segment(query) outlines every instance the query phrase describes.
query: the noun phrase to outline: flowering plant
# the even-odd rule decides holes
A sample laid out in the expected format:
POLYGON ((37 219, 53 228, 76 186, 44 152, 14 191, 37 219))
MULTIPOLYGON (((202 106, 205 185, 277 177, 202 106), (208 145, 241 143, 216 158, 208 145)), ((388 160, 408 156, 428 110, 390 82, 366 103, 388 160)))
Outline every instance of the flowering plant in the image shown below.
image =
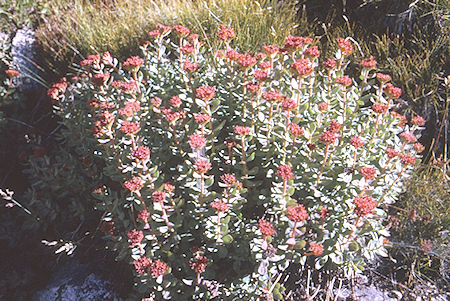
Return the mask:
POLYGON ((136 287, 140 294, 160 299, 207 298, 218 296, 257 297, 283 299, 287 293, 280 281, 283 272, 292 262, 326 270, 342 269, 347 276, 363 268, 363 259, 386 254, 385 247, 389 233, 382 227, 387 208, 401 190, 401 178, 408 174, 422 148, 414 134, 425 122, 417 115, 409 124, 405 117, 391 110, 392 102, 401 95, 401 90, 392 85, 388 75, 375 72, 376 64, 373 56, 360 62, 361 76, 357 80, 344 75, 346 68, 352 61, 353 46, 349 39, 338 39, 335 58, 321 58, 317 41, 306 37, 289 36, 284 46, 266 45, 259 54, 241 54, 231 47, 235 31, 224 26, 219 27, 218 36, 224 45, 212 58, 198 35, 181 26, 169 27, 159 24, 156 30, 149 32, 150 40, 141 43, 142 57, 132 57, 121 63, 109 54, 93 55, 82 61, 81 73, 69 83, 64 79, 48 90, 56 111, 63 118, 68 137, 75 134, 86 155, 94 156, 104 164, 94 196, 99 200, 95 208, 104 212, 100 229, 107 234, 112 248, 118 251, 118 258, 130 260, 136 271, 136 287))

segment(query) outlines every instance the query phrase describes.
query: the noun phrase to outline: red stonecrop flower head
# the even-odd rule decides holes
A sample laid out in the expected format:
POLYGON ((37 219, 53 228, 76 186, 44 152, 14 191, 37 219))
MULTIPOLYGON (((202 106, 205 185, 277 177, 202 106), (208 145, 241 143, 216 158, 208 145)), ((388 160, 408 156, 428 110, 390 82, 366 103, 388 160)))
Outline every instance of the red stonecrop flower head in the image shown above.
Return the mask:
POLYGON ((333 59, 331 58, 329 58, 322 63, 322 64, 325 69, 327 69, 332 70, 332 69, 336 68, 337 64, 337 62, 333 59))
POLYGON ((173 25, 173 30, 177 33, 183 36, 187 36, 191 33, 190 32, 189 28, 186 27, 181 25, 175 25, 174 27, 173 25))
POLYGON ((251 130, 251 128, 250 127, 240 126, 235 126, 234 131, 234 133, 240 136, 245 136, 250 134, 251 130))
POLYGON ((5 74, 12 78, 18 76, 19 76, 20 73, 18 71, 11 69, 7 69, 6 71, 5 69, 5 74))
POLYGON ((371 108, 374 112, 379 113, 379 114, 384 113, 388 110, 389 106, 388 105, 384 105, 379 103, 376 103, 372 105, 371 108))
POLYGON ((198 255, 192 260, 191 260, 190 264, 189 264, 192 270, 194 270, 195 273, 199 274, 203 273, 205 269, 208 262, 208 258, 204 256, 200 255, 198 255))
POLYGON ((348 38, 347 39, 341 38, 340 38, 337 40, 339 47, 344 55, 351 55, 353 52, 353 46, 348 38))
POLYGON ((132 101, 130 101, 125 104, 125 107, 122 108, 118 110, 119 114, 125 117, 132 117, 134 114, 135 113, 141 110, 140 104, 138 102, 132 101))
POLYGON ((288 130, 291 135, 296 138, 304 134, 304 130, 300 128, 300 126, 298 124, 294 123, 290 123, 288 126, 288 130))
POLYGON ((203 113, 201 114, 197 114, 194 118, 196 123, 201 124, 203 124, 209 122, 211 120, 211 116, 208 114, 203 113))
POLYGON ((399 153, 399 152, 395 150, 390 148, 386 148, 386 153, 388 156, 388 157, 392 159, 393 158, 397 157, 399 153))
POLYGON ((188 72, 190 72, 192 73, 198 70, 200 66, 199 65, 198 63, 193 63, 187 60, 185 60, 183 65, 183 69, 188 72))
POLYGON ((318 107, 319 111, 326 111, 328 108, 328 104, 326 102, 322 102, 318 104, 318 107))
POLYGON ((158 259, 158 260, 155 261, 151 263, 150 268, 150 270, 152 274, 155 278, 157 278, 166 274, 169 268, 167 264, 162 261, 158 259))
POLYGON ((123 121, 121 126, 120 129, 123 133, 129 135, 136 134, 140 129, 140 123, 138 122, 134 123, 127 121, 123 121))
POLYGON ((267 46, 263 46, 264 51, 270 56, 273 57, 280 51, 279 47, 275 45, 265 45, 267 46))
POLYGON ((281 165, 277 170, 276 175, 281 178, 282 178, 283 181, 288 181, 294 179, 294 175, 292 171, 292 167, 289 165, 281 165))
POLYGON ((162 103, 162 101, 159 97, 155 97, 150 100, 150 101, 153 106, 157 108, 159 108, 162 103))
POLYGON ((364 144, 364 142, 360 137, 356 136, 351 136, 350 139, 350 143, 353 147, 358 148, 362 147, 364 144))
POLYGON ((229 174, 225 174, 220 177, 222 184, 223 182, 226 186, 230 187, 237 183, 237 180, 233 175, 229 174))
POLYGON ((246 85, 247 90, 253 93, 257 92, 260 89, 261 85, 256 83, 250 83, 246 85))
POLYGON ((270 90, 272 91, 268 91, 262 94, 262 98, 270 102, 277 102, 282 101, 284 97, 283 96, 279 90, 270 90))
POLYGON ((135 229, 131 230, 133 231, 128 232, 127 237, 128 235, 129 243, 129 247, 131 248, 141 243, 141 242, 144 237, 143 232, 135 229))
POLYGON ((319 214, 322 220, 323 219, 324 219, 330 215, 330 212, 325 206, 321 206, 319 214))
POLYGON ((352 79, 350 77, 343 75, 345 76, 340 76, 336 79, 336 83, 337 83, 345 87, 347 87, 351 85, 352 83, 352 79))
POLYGON ((413 125, 422 126, 425 124, 425 119, 420 116, 416 116, 412 118, 411 121, 413 125))
POLYGON ((151 263, 150 259, 146 257, 141 257, 139 258, 133 262, 135 269, 138 273, 142 275, 142 274, 146 273, 151 263))
POLYGON ((166 198, 166 193, 163 191, 157 190, 159 191, 154 191, 152 194, 152 198, 153 202, 158 203, 162 203, 166 198))
POLYGON ((341 128, 342 125, 335 120, 332 120, 327 128, 327 131, 329 131, 333 133, 337 133, 341 128))
POLYGON ((404 132, 400 134, 400 137, 407 143, 413 143, 417 142, 417 139, 413 133, 409 132, 404 132))
POLYGON ((133 150, 131 156, 139 161, 145 161, 149 159, 150 154, 150 150, 148 147, 144 146, 140 146, 133 150))
POLYGON ((196 150, 203 148, 206 144, 206 140, 204 136, 200 134, 192 134, 194 135, 190 135, 190 138, 189 143, 191 147, 192 148, 196 150))
POLYGON ((214 87, 206 86, 202 86, 196 89, 196 96, 202 100, 204 101, 208 101, 212 99, 215 95, 215 89, 214 87))
POLYGON ((304 54, 306 57, 313 58, 313 59, 319 57, 321 52, 320 51, 317 46, 313 46, 308 48, 304 51, 304 54))
POLYGON ((381 73, 377 73, 376 77, 377 77, 378 80, 382 83, 386 83, 390 81, 391 81, 391 76, 386 74, 381 73))
POLYGON ((384 86, 383 90, 389 98, 394 99, 398 99, 401 95, 402 94, 402 90, 401 89, 396 87, 389 83, 388 83, 384 86))
POLYGON ((181 107, 182 101, 178 96, 172 96, 169 101, 169 104, 174 107, 177 108, 181 107))
POLYGON ((367 180, 372 180, 374 179, 376 174, 376 170, 374 168, 368 167, 362 167, 360 171, 361 175, 367 180))
POLYGON ((194 49, 194 45, 190 43, 186 44, 184 46, 180 47, 180 51, 184 54, 186 55, 189 54, 193 53, 194 49))
POLYGON ((207 160, 203 158, 198 158, 194 164, 194 170, 199 174, 204 174, 210 170, 211 166, 211 165, 207 160))
POLYGON ((376 68, 376 66, 377 62, 375 60, 373 56, 368 57, 370 58, 366 58, 361 61, 361 66, 364 68, 369 70, 372 69, 376 68))
POLYGON ((324 250, 323 245, 319 243, 315 243, 311 242, 310 244, 310 248, 312 253, 314 256, 318 256, 322 255, 322 254, 324 250))
POLYGON ((150 217, 150 213, 145 209, 140 211, 139 212, 137 218, 139 220, 143 220, 141 221, 147 222, 148 218, 150 217))
POLYGON ((293 63, 291 67, 300 77, 305 77, 309 75, 314 72, 313 66, 311 61, 307 59, 299 59, 293 63))
POLYGON ((215 201, 210 204, 210 205, 214 210, 220 212, 224 212, 228 210, 228 205, 222 201, 215 201))
POLYGON ((110 77, 110 73, 96 73, 91 79, 92 83, 96 86, 103 86, 110 77))
POLYGON ((415 143, 413 146, 414 149, 419 153, 423 152, 425 149, 425 147, 420 143, 415 143))
POLYGON ((233 60, 237 60, 240 56, 240 55, 236 50, 232 49, 228 49, 226 52, 226 54, 227 58, 233 61, 233 60))
POLYGON ((282 102, 281 107, 284 111, 291 111, 297 108, 297 103, 294 99, 288 98, 287 98, 282 102))
POLYGON ((144 187, 144 183, 142 179, 139 177, 133 177, 133 178, 127 181, 123 184, 123 188, 130 190, 131 192, 135 192, 138 191, 144 187))
POLYGON ((258 66, 259 68, 265 71, 269 69, 270 69, 271 65, 270 62, 264 61, 260 62, 259 61, 258 66))
POLYGON ((237 61, 238 65, 245 69, 255 65, 257 63, 257 59, 251 55, 249 54, 244 54, 240 55, 237 61))
POLYGON ((294 222, 302 222, 306 220, 309 217, 303 205, 300 204, 296 206, 291 206, 287 208, 288 219, 294 222))
POLYGON ((128 71, 133 72, 137 72, 138 68, 144 64, 144 60, 137 56, 133 56, 131 57, 126 59, 122 66, 125 69, 128 71))
POLYGON ((416 161, 416 157, 412 155, 406 154, 401 154, 400 156, 400 160, 402 164, 402 165, 406 166, 411 165, 415 165, 416 161))
POLYGON ((253 72, 253 77, 254 75, 255 79, 261 82, 266 80, 267 78, 267 72, 258 69, 253 72))
POLYGON ((359 217, 363 217, 367 215, 372 213, 375 208, 377 207, 377 202, 370 196, 366 195, 364 196, 355 198, 354 201, 355 207, 354 211, 359 217))
POLYGON ((227 41, 236 37, 235 34, 234 29, 226 27, 225 25, 220 25, 220 28, 217 34, 220 40, 221 39, 223 41, 227 41))
POLYGON ((322 132, 321 136, 319 137, 319 141, 326 144, 332 144, 336 141, 337 137, 335 133, 327 130, 327 131, 322 132))
POLYGON ((273 236, 276 232, 276 231, 272 224, 266 220, 260 219, 258 222, 258 226, 260 231, 262 233, 264 240, 265 238, 273 236))

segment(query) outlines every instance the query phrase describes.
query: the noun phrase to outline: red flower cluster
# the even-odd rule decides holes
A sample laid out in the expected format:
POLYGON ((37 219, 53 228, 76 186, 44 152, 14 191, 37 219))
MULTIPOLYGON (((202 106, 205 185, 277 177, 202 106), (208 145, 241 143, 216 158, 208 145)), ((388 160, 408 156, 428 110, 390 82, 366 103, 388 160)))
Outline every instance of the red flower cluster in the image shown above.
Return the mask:
POLYGON ((139 274, 143 274, 147 272, 149 265, 150 267, 151 262, 149 258, 145 257, 141 257, 139 258, 133 262, 135 269, 139 274))
POLYGON ((266 70, 270 69, 270 62, 265 61, 261 61, 263 62, 258 63, 258 67, 262 69, 262 70, 266 70))
POLYGON ((321 136, 319 137, 319 141, 326 144, 332 144, 336 141, 337 137, 335 133, 327 130, 327 131, 322 132, 321 136))
POLYGON ((219 212, 224 212, 228 210, 228 205, 222 201, 214 201, 216 202, 212 202, 210 205, 213 209, 219 212))
POLYGON ((189 136, 190 140, 189 143, 191 147, 192 148, 197 150, 203 148, 206 144, 206 139, 200 134, 194 134, 189 136))
POLYGON ((324 206, 321 206, 321 208, 319 214, 322 220, 323 219, 324 219, 330 215, 330 213, 328 209, 324 206))
POLYGON ((354 211, 359 217, 363 217, 373 212, 373 211, 377 206, 377 202, 370 196, 366 195, 364 196, 355 198, 354 201, 356 207, 354 211))
POLYGON ((92 83, 97 86, 103 86, 110 77, 110 73, 106 72, 108 73, 98 73, 94 74, 94 75, 91 79, 92 83))
POLYGON ((140 161, 145 161, 148 159, 149 159, 150 154, 150 150, 148 147, 144 146, 140 146, 133 150, 131 156, 136 159, 140 161))
POLYGON ((406 117, 405 116, 394 111, 392 111, 390 112, 391 116, 392 116, 396 118, 400 119, 398 123, 399 126, 404 127, 405 127, 408 122, 406 117))
POLYGON ((296 71, 299 76, 304 77, 310 74, 314 71, 313 66, 310 60, 306 59, 299 59, 293 63, 292 66, 291 66, 294 71, 296 71))
POLYGON ((374 168, 368 167, 362 167, 360 171, 361 175, 367 180, 372 180, 374 179, 376 174, 376 170, 374 168))
POLYGON ((133 80, 130 81, 121 83, 121 85, 120 87, 122 92, 132 94, 136 86, 136 82, 133 80))
POLYGON ((319 256, 323 253, 324 249, 322 244, 318 243, 315 243, 311 242, 310 245, 311 252, 312 252, 314 256, 319 256))
POLYGON ((208 258, 204 256, 200 255, 198 255, 192 260, 191 261, 189 264, 192 270, 194 270, 195 273, 200 274, 204 271, 208 262, 208 258))
POLYGON ((322 102, 318 104, 318 107, 319 111, 326 111, 328 108, 328 104, 326 102, 322 102))
POLYGON ((105 128, 110 126, 114 121, 115 117, 111 112, 105 111, 99 115, 98 119, 94 122, 94 126, 92 130, 94 135, 97 137, 100 137, 107 133, 105 128))
POLYGON ((85 59, 80 62, 80 66, 84 67, 85 66, 98 65, 100 63, 100 59, 101 59, 99 54, 95 54, 97 55, 88 55, 86 59, 85 59))
POLYGON ((139 103, 134 101, 130 101, 125 104, 125 107, 122 108, 118 110, 119 114, 126 117, 131 117, 133 116, 135 112, 137 112, 142 109, 141 108, 139 103))
POLYGON ((139 211, 137 218, 139 220, 143 220, 141 221, 147 222, 148 218, 150 217, 150 213, 148 211, 144 209, 144 210, 139 211))
POLYGON ((356 136, 351 136, 350 139, 350 144, 356 148, 359 148, 363 146, 364 144, 364 142, 360 137, 356 136))
POLYGON ((108 51, 104 53, 101 59, 102 63, 106 65, 114 66, 114 64, 113 60, 114 60, 111 54, 108 51))
POLYGON ((132 192, 138 191, 144 187, 144 183, 142 179, 139 177, 133 177, 133 178, 127 181, 122 185, 123 187, 123 188, 127 189, 132 192))
POLYGON ((67 86, 68 86, 67 81, 65 77, 63 77, 58 82, 53 84, 51 88, 47 90, 47 94, 51 99, 56 100, 57 100, 60 94, 61 93, 65 93, 67 86))
POLYGON ((204 174, 211 169, 211 165, 206 159, 200 158, 199 159, 198 158, 194 164, 194 170, 199 174, 204 174))
POLYGON ((276 232, 276 231, 272 224, 266 220, 260 219, 258 222, 258 226, 260 231, 262 234, 264 239, 265 239, 270 236, 273 236, 276 232))
POLYGON ((226 27, 225 25, 220 25, 220 28, 217 34, 219 38, 220 39, 224 41, 228 41, 226 40, 232 39, 236 37, 234 30, 234 29, 226 27))
POLYGON ((285 98, 281 105, 281 108, 286 111, 291 111, 297 108, 297 102, 294 100, 290 98, 285 98))
POLYGON ((184 46, 180 47, 180 50, 183 54, 188 55, 186 54, 191 54, 194 50, 194 45, 190 43, 186 44, 184 46))
POLYGON ((413 117, 411 121, 412 123, 413 124, 419 126, 423 126, 425 123, 425 119, 420 116, 417 116, 413 117))
POLYGON ((201 124, 203 124, 211 120, 211 116, 207 114, 201 113, 203 114, 199 114, 194 117, 196 123, 201 124))
POLYGON ((319 57, 321 52, 320 51, 317 46, 313 46, 308 48, 304 51, 304 54, 306 57, 315 58, 319 57))
POLYGON ((406 166, 411 165, 415 165, 416 161, 416 158, 414 156, 406 154, 402 154, 400 155, 401 163, 406 166))
POLYGON ((157 108, 160 107, 160 106, 162 102, 162 101, 159 97, 155 97, 150 100, 150 101, 153 106, 157 108))
POLYGON ((270 102, 275 102, 282 101, 283 97, 284 98, 280 91, 278 90, 272 90, 267 92, 266 92, 262 94, 262 98, 270 102))
POLYGON ((400 136, 405 142, 409 143, 413 143, 417 142, 417 139, 413 133, 409 132, 404 132, 400 134, 400 136))
POLYGON ((340 48, 344 55, 351 55, 353 52, 353 46, 350 41, 349 39, 339 38, 337 41, 340 48))
POLYGON ((304 130, 299 127, 300 126, 295 123, 291 123, 288 125, 288 129, 291 135, 297 138, 297 137, 304 134, 304 130))
POLYGON ((197 71, 199 68, 199 64, 197 63, 193 63, 187 60, 185 60, 183 65, 183 69, 186 71, 191 72, 191 73, 197 71))
POLYGON ((352 79, 350 77, 343 75, 345 76, 340 76, 336 79, 336 83, 337 83, 343 86, 347 87, 351 85, 352 83, 352 79))
POLYGON ((281 165, 277 170, 276 175, 281 178, 284 180, 282 181, 286 181, 294 179, 294 175, 292 171, 292 167, 289 165, 281 165))
POLYGON ((267 46, 263 46, 264 51, 272 57, 274 57, 280 50, 278 46, 274 45, 265 45, 267 46))
POLYGON ((267 78, 267 72, 258 69, 253 72, 253 76, 254 76, 256 80, 261 81, 261 82, 266 80, 267 78))
POLYGON ((235 185, 237 181, 235 177, 233 175, 229 174, 225 174, 220 177, 220 178, 222 182, 223 183, 229 187, 235 185))
POLYGON ((337 133, 340 129, 342 125, 335 120, 332 120, 327 128, 327 131, 329 131, 333 133, 337 133))
POLYGON ((158 259, 158 260, 155 261, 151 263, 150 270, 152 274, 155 278, 157 278, 166 274, 169 268, 167 264, 162 261, 158 259))
POLYGON ((292 206, 288 207, 287 212, 289 220, 293 221, 294 222, 300 222, 304 221, 309 217, 303 205, 300 204, 296 206, 292 206))
POLYGON ((19 76, 20 73, 18 71, 11 69, 7 69, 6 71, 5 69, 5 74, 12 78, 13 77, 19 76))
POLYGON ((239 65, 245 69, 246 68, 248 68, 256 64, 257 61, 256 58, 249 54, 244 54, 240 55, 237 61, 238 65, 239 65))
POLYGON ((425 149, 425 147, 420 143, 415 143, 413 146, 414 149, 419 153, 423 152, 425 149))
POLYGON ((123 121, 121 126, 120 129, 122 132, 128 135, 136 134, 140 129, 140 123, 138 122, 134 123, 127 121, 123 121))
POLYGON ((131 248, 141 243, 142 240, 144 236, 142 231, 139 231, 135 229, 131 230, 133 231, 128 232, 127 236, 128 236, 129 241, 130 245, 129 247, 131 248))
POLYGON ((390 148, 386 148, 386 154, 387 154, 390 159, 391 157, 391 159, 396 157, 397 155, 398 157, 399 152, 395 150, 390 148))
POLYGON ((235 126, 234 131, 234 133, 240 136, 245 136, 250 134, 251 130, 251 128, 250 127, 240 126, 235 126))
POLYGON ((250 83, 246 85, 247 90, 249 90, 251 92, 257 92, 260 88, 261 86, 259 84, 255 83, 250 83))
POLYGON ((204 101, 208 101, 212 99, 215 95, 215 89, 214 87, 206 86, 202 86, 196 89, 196 96, 202 100, 204 101))
POLYGON ((141 66, 144 64, 144 60, 137 56, 133 56, 131 57, 126 59, 124 63, 122 64, 123 68, 127 70, 127 71, 136 72, 139 68, 141 66))
POLYGON ((159 190, 152 193, 152 198, 153 202, 160 203, 162 203, 166 198, 166 193, 163 191, 162 191, 159 190))
POLYGON ((230 60, 237 60, 240 56, 240 54, 236 51, 232 49, 228 49, 230 50, 227 50, 226 55, 230 60))
POLYGON ((322 64, 324 68, 332 70, 330 69, 332 69, 336 68, 337 64, 337 62, 333 59, 329 58, 322 63, 322 64))
POLYGON ((173 25, 173 30, 179 34, 182 35, 186 36, 190 34, 190 32, 189 28, 186 27, 181 25, 175 25, 174 27, 173 25))
POLYGON ((370 58, 366 58, 361 61, 361 66, 366 69, 372 69, 376 68, 376 66, 377 62, 375 60, 373 56, 370 56, 370 58))
POLYGON ((376 103, 372 105, 371 108, 374 112, 379 113, 384 113, 388 110, 389 106, 388 105, 384 105, 379 103, 376 103))
POLYGON ((385 83, 391 81, 391 76, 386 74, 381 73, 377 73, 376 76, 377 78, 380 82, 385 83))
POLYGON ((169 101, 169 104, 174 107, 177 108, 179 108, 180 107, 182 102, 180 98, 177 96, 172 96, 169 101))
POLYGON ((305 37, 295 36, 289 35, 286 39, 286 44, 285 42, 284 48, 288 49, 291 48, 295 49, 299 49, 303 47, 303 44, 311 44, 313 40, 311 38, 305 37))
POLYGON ((389 83, 388 83, 384 86, 383 90, 389 98, 394 99, 396 99, 400 97, 402 93, 402 91, 401 89, 396 87, 389 83))

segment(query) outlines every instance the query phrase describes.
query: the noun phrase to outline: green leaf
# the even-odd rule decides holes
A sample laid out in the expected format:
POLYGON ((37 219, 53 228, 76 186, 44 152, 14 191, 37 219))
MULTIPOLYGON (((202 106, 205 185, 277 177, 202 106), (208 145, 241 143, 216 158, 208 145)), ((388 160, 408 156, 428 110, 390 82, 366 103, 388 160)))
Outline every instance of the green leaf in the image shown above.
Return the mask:
POLYGON ((233 241, 233 237, 232 236, 228 234, 229 235, 224 236, 222 239, 225 244, 229 244, 233 241))

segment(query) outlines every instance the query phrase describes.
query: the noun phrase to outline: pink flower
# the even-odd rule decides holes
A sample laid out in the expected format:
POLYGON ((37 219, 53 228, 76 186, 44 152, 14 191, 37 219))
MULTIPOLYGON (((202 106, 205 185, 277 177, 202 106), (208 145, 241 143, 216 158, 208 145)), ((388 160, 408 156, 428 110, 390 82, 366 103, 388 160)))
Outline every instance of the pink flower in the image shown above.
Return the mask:
POLYGON ((122 92, 131 94, 133 93, 136 86, 136 82, 133 80, 130 81, 121 83, 120 89, 121 87, 122 92))
POLYGON ((150 100, 150 101, 153 106, 157 108, 160 107, 160 106, 162 102, 162 101, 159 97, 155 97, 150 100))
POLYGON ((114 66, 113 58, 109 52, 108 51, 104 53, 101 59, 102 63, 106 65, 114 66))
POLYGON ((220 25, 220 28, 217 34, 220 40, 226 41, 232 39, 236 37, 233 29, 231 28, 229 28, 224 25, 220 25))
POLYGON ((356 148, 359 148, 363 146, 364 144, 364 142, 360 137, 356 136, 351 136, 350 139, 350 144, 356 148))
POLYGON ((159 191, 154 191, 152 194, 152 198, 153 202, 158 203, 162 203, 166 198, 166 193, 163 191, 161 191, 157 190, 159 191))
POLYGON ((246 68, 248 68, 256 64, 257 60, 252 55, 248 54, 244 54, 240 55, 237 61, 238 65, 239 65, 245 69, 246 68))
POLYGON ((177 96, 172 96, 169 101, 169 104, 174 107, 177 108, 179 108, 182 102, 180 98, 177 96))
POLYGON ((207 123, 207 122, 211 120, 211 116, 208 114, 197 114, 194 118, 196 123, 201 124, 207 123))
POLYGON ((133 116, 135 112, 137 112, 141 110, 140 104, 138 102, 132 101, 130 101, 125 104, 125 107, 118 110, 119 114, 126 117, 131 117, 133 116))
POLYGON ((356 207, 354 211, 359 217, 363 217, 373 212, 373 208, 374 209, 377 207, 377 203, 371 196, 365 195, 365 196, 354 198, 354 203, 356 207))
POLYGON ((225 174, 220 177, 220 178, 222 182, 223 183, 229 187, 235 185, 237 181, 235 177, 233 175, 229 174, 225 174))
POLYGON ((250 134, 251 130, 251 128, 250 127, 240 126, 235 126, 234 131, 234 133, 240 136, 245 136, 250 134))
POLYGON ((194 270, 195 273, 200 274, 204 271, 208 262, 208 260, 205 256, 199 255, 195 257, 189 264, 192 270, 194 270))
POLYGON ((326 111, 328 108, 328 104, 326 102, 322 102, 318 104, 318 107, 319 111, 326 111))
POLYGON ((265 61, 261 61, 263 62, 258 63, 258 67, 262 69, 262 70, 266 70, 270 69, 270 62, 265 61))
POLYGON ((133 178, 127 181, 122 185, 123 187, 123 188, 127 189, 132 192, 134 192, 138 191, 144 187, 144 184, 143 180, 139 177, 133 177, 133 178))
POLYGON ((150 267, 151 261, 146 257, 141 257, 139 258, 133 262, 135 269, 139 274, 143 274, 147 272, 149 265, 150 267))
POLYGON ((92 83, 97 86, 103 86, 110 77, 110 73, 96 73, 91 79, 92 83))
POLYGON ((409 132, 404 132, 400 134, 400 136, 404 141, 408 143, 412 143, 417 142, 417 138, 415 137, 413 133, 409 132))
POLYGON ((204 101, 208 101, 212 99, 215 95, 215 89, 214 87, 206 86, 202 86, 196 89, 196 96, 202 100, 204 101))
POLYGON ((128 135, 136 134, 140 129, 140 125, 139 122, 134 123, 127 121, 123 121, 121 126, 120 129, 122 132, 128 135))
POLYGON ((147 222, 148 218, 150 217, 150 213, 148 211, 144 209, 144 210, 139 211, 137 218, 139 220, 143 220, 141 221, 147 222))
POLYGON ((304 51, 304 55, 311 58, 315 58, 319 57, 321 52, 320 51, 317 46, 313 46, 308 48, 304 51))
POLYGON ((335 133, 339 131, 342 125, 335 120, 332 120, 327 128, 327 130, 333 133, 335 133))
POLYGON ((282 178, 283 181, 286 181, 294 179, 294 175, 292 172, 292 167, 289 165, 281 165, 277 170, 276 175, 281 178, 282 178))
POLYGON ((193 63, 187 60, 185 60, 184 63, 183 68, 184 70, 192 73, 198 70, 199 68, 199 64, 197 63, 193 63))
POLYGON ((366 58, 361 61, 361 66, 364 68, 369 70, 372 69, 376 68, 376 66, 377 62, 375 60, 373 56, 368 57, 370 58, 366 58))
POLYGON ((299 59, 292 64, 291 68, 296 71, 299 76, 304 77, 310 74, 314 71, 311 61, 310 61, 307 59, 299 59))
POLYGON ((246 85, 247 90, 254 93, 255 92, 257 92, 260 88, 261 86, 259 84, 255 83, 250 83, 246 85))
POLYGON ((258 69, 253 72, 253 76, 254 76, 256 80, 261 81, 261 82, 266 80, 267 78, 267 72, 258 69))
POLYGON ((372 180, 374 179, 376 174, 376 170, 374 168, 368 167, 362 167, 360 171, 361 175, 367 180, 372 180))
POLYGON ((194 45, 189 43, 187 44, 183 45, 185 46, 180 47, 180 51, 184 54, 187 55, 187 54, 191 54, 194 50, 194 45))
POLYGON ((286 98, 282 103, 282 105, 281 106, 284 111, 291 111, 297 108, 297 102, 294 100, 290 98, 286 98))
POLYGON ((225 203, 221 201, 214 201, 216 202, 212 202, 210 205, 213 209, 219 212, 224 212, 228 210, 228 205, 225 203))
POLYGON ((189 143, 191 147, 192 148, 197 150, 203 148, 206 144, 206 139, 200 134, 192 134, 194 135, 190 135, 190 139, 189 143))
POLYGON ((296 206, 291 206, 287 208, 288 219, 294 222, 300 222, 304 221, 309 217, 303 205, 300 204, 296 206))
POLYGON ((379 113, 384 113, 388 110, 389 106, 388 105, 384 105, 379 103, 376 103, 372 105, 371 108, 374 112, 379 113))
POLYGON ((201 158, 199 158, 194 164, 194 170, 199 174, 204 174, 210 170, 211 166, 211 165, 208 161, 208 160, 201 158))
POLYGON ((304 130, 299 127, 296 123, 290 123, 288 126, 288 130, 290 134, 296 138, 304 134, 304 130))
POLYGON ((319 141, 326 144, 332 144, 336 141, 337 137, 335 133, 330 131, 324 131, 319 138, 319 141))
POLYGON ((391 81, 391 76, 390 76, 386 74, 381 73, 377 73, 376 78, 377 76, 377 78, 380 82, 385 83, 391 81))
POLYGON ((415 143, 413 146, 414 149, 419 153, 423 152, 425 149, 425 147, 420 143, 415 143))
POLYGON ((425 124, 425 120, 420 116, 417 116, 413 117, 411 121, 412 123, 413 124, 419 126, 423 126, 425 124))
POLYGON ((130 244, 129 248, 130 247, 131 248, 141 243, 142 240, 144 236, 142 231, 139 231, 135 229, 131 230, 133 231, 128 232, 128 234, 127 234, 130 244))
POLYGON ((400 97, 402 93, 402 91, 401 89, 396 87, 389 83, 388 83, 384 86, 383 90, 389 98, 394 99, 396 99, 400 97))
POLYGON ((388 156, 388 157, 392 159, 393 158, 397 156, 398 156, 399 152, 395 150, 390 148, 386 148, 386 153, 388 156))
POLYGON ((323 67, 330 70, 336 68, 337 64, 337 62, 333 59, 329 58, 322 63, 323 67))
POLYGON ((262 94, 262 98, 270 102, 276 102, 280 101, 284 98, 280 91, 276 90, 271 90, 273 91, 269 91, 262 94))
POLYGON ((151 263, 150 268, 150 270, 152 274, 155 278, 157 278, 166 274, 169 268, 167 264, 162 261, 158 259, 158 260, 155 261, 151 263))
POLYGON ((336 83, 337 83, 345 87, 347 87, 351 85, 352 83, 352 79, 350 77, 343 75, 345 76, 340 76, 336 79, 336 83))
POLYGON ((240 54, 236 51, 232 49, 228 49, 230 50, 227 50, 226 55, 230 60, 237 60, 240 56, 240 54))
POLYGON ((349 39, 347 39, 339 38, 337 41, 340 48, 344 55, 351 55, 353 52, 353 47, 349 39))
POLYGON ((272 224, 266 220, 260 219, 258 222, 258 226, 260 231, 262 234, 264 239, 265 239, 270 236, 273 236, 276 232, 276 231, 272 224))
POLYGON ((181 25, 175 25, 174 27, 173 25, 173 30, 179 34, 183 36, 186 36, 190 34, 190 32, 189 28, 185 27, 181 25))
POLYGON ((324 249, 322 244, 316 243, 311 242, 310 245, 311 252, 312 252, 314 256, 319 256, 323 253, 324 249))
POLYGON ((279 51, 280 50, 278 46, 274 45, 265 45, 267 46, 263 46, 264 51, 271 56, 275 56, 279 51))
POLYGON ((144 146, 140 146, 133 150, 131 156, 136 159, 140 161, 145 161, 149 159, 150 154, 150 150, 148 147, 144 146))
POLYGON ((402 165, 408 166, 409 165, 415 165, 416 161, 416 158, 414 156, 406 154, 402 154, 401 153, 400 158, 402 165))
POLYGON ((137 56, 133 56, 131 57, 126 59, 124 63, 122 64, 123 68, 129 71, 133 72, 137 72, 138 68, 144 64, 144 60, 137 56))
POLYGON ((6 71, 5 69, 5 74, 12 78, 18 76, 19 76, 20 73, 18 71, 11 69, 7 69, 6 71))

